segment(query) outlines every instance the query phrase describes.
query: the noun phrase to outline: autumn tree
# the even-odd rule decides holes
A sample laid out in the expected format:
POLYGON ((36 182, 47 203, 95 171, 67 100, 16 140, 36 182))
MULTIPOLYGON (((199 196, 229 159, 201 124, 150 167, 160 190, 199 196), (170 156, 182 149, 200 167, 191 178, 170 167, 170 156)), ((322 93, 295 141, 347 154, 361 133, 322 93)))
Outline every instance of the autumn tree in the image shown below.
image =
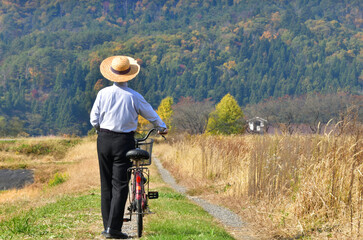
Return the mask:
POLYGON ((157 112, 160 117, 165 123, 170 130, 172 129, 172 121, 173 111, 172 107, 173 103, 173 98, 171 97, 165 97, 161 102, 158 108, 157 112))
POLYGON ((140 115, 138 117, 138 124, 137 131, 143 131, 147 129, 148 129, 148 127, 150 124, 151 123, 140 115))
POLYGON ((173 106, 174 113, 173 118, 173 125, 178 130, 187 132, 191 134, 201 134, 205 132, 209 116, 214 106, 213 102, 209 99, 199 102, 190 97, 182 97, 177 104, 173 106))
POLYGON ((210 115, 208 122, 207 128, 207 132, 211 134, 221 134, 225 135, 242 133, 244 129, 244 118, 243 120, 244 115, 242 110, 233 96, 228 93, 228 94, 223 97, 220 102, 216 105, 216 109, 210 115))

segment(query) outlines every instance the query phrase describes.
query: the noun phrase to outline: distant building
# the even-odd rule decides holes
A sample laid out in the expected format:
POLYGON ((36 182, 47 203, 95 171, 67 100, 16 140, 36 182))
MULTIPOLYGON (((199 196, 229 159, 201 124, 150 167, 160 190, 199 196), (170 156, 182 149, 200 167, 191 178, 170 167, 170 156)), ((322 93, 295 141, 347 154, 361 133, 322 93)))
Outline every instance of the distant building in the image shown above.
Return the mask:
POLYGON ((259 117, 255 117, 248 120, 247 119, 248 127, 247 131, 251 133, 255 133, 262 134, 266 131, 267 122, 268 121, 264 119, 259 117))

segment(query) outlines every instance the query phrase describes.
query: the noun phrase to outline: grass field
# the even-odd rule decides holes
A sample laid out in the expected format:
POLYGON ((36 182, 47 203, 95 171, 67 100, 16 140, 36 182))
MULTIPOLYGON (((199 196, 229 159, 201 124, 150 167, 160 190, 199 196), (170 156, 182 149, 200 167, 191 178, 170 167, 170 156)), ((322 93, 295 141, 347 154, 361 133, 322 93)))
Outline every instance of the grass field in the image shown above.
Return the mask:
MULTIPOLYGON (((1 204, 0 209, 0 239, 101 239, 102 223, 100 211, 100 202, 98 168, 94 139, 87 138, 75 144, 62 154, 51 155, 51 151, 45 154, 26 153, 23 155, 27 165, 37 169, 36 173, 40 174, 45 165, 49 168, 56 168, 53 173, 42 177, 37 176, 38 182, 21 190, 14 190, 4 191, 0 193, 1 204), (57 168, 58 164, 62 167, 57 168)), ((233 239, 212 217, 199 207, 193 204, 182 195, 175 192, 164 183, 158 175, 156 169, 152 167, 151 188, 160 192, 160 198, 150 201, 150 208, 155 213, 145 217, 145 233, 143 239, 233 239)), ((24 143, 14 142, 4 147, 1 153, 9 156, 16 147, 24 143)), ((42 139, 45 145, 49 145, 46 140, 42 139)), ((29 143, 38 141, 29 139, 29 143)), ((15 152, 15 157, 20 154, 15 152)))
MULTIPOLYGON (((190 195, 200 195, 216 203, 224 205, 233 210, 248 222, 257 239, 362 239, 363 199, 363 155, 362 126, 358 125, 353 128, 348 124, 339 128, 351 129, 347 132, 342 131, 328 132, 322 135, 299 135, 185 136, 169 137, 169 141, 157 144, 154 149, 165 167, 173 173, 179 183, 188 186, 190 195)), ((4 143, 0 143, 0 168, 30 168, 35 170, 35 183, 20 190, 11 190, 0 192, 0 239, 95 239, 100 238, 101 222, 99 199, 99 175, 94 138, 74 139, 27 139, 4 143)), ((151 200, 151 210, 157 213, 146 217, 145 234, 144 239, 233 239, 215 220, 184 197, 168 188, 152 168, 152 189, 160 191, 160 199, 151 200)))
POLYGON ((361 125, 350 126, 346 123, 334 132, 328 132, 323 135, 268 135, 260 136, 254 135, 232 136, 187 136, 183 138, 179 136, 166 144, 159 146, 156 151, 164 165, 179 179, 180 183, 189 187, 189 194, 196 195, 201 195, 235 210, 243 219, 247 219, 258 234, 260 239, 284 239, 288 238, 309 239, 361 239, 363 235, 362 231, 363 211, 363 150, 362 129, 361 125), (338 131, 343 128, 350 129, 349 133, 338 131))

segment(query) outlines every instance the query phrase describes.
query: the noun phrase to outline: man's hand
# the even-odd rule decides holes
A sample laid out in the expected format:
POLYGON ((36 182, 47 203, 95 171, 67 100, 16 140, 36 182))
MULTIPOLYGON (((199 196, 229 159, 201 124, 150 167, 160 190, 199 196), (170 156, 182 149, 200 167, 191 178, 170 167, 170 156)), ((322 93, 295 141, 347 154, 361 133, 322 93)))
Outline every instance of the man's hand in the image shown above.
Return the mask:
POLYGON ((166 135, 168 133, 168 129, 167 128, 165 129, 160 129, 158 130, 158 134, 162 135, 166 135))

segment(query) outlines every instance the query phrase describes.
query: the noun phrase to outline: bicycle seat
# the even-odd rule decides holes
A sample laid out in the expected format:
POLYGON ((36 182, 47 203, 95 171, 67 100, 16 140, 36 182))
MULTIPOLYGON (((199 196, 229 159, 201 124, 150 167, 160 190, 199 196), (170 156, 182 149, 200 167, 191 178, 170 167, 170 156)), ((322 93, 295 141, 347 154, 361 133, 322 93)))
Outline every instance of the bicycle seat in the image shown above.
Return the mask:
POLYGON ((126 157, 130 159, 137 160, 144 160, 149 159, 150 155, 147 151, 140 149, 136 148, 138 149, 134 149, 130 150, 126 153, 126 157))

